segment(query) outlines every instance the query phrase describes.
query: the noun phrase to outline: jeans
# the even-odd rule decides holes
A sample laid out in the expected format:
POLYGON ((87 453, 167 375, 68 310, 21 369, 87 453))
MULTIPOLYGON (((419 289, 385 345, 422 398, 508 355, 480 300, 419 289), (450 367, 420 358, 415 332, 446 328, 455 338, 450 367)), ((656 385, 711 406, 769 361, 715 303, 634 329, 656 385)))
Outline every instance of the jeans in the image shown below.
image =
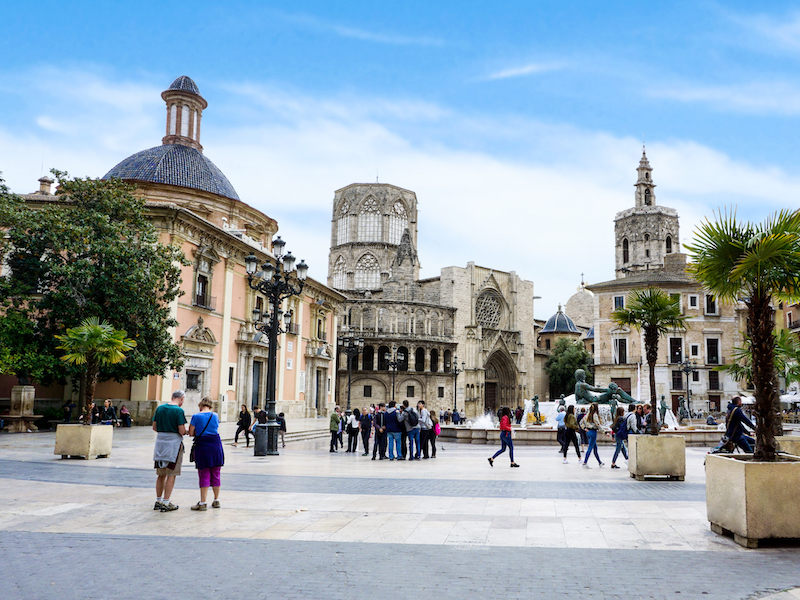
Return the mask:
POLYGON ((388 432, 388 436, 389 440, 388 447, 390 461, 395 459, 395 452, 398 459, 402 457, 401 432, 388 432))
POLYGON ((331 434, 330 449, 331 452, 336 452, 336 447, 338 440, 338 431, 334 430, 331 430, 331 434))
POLYGON ((379 455, 381 459, 386 458, 387 442, 387 434, 385 431, 382 433, 376 430, 375 435, 373 451, 373 458, 379 455))
POLYGON ((366 428, 361 431, 362 442, 364 451, 364 455, 369 453, 369 443, 371 428, 366 428))
POLYGON ((566 448, 567 444, 566 437, 566 427, 557 427, 557 441, 560 445, 562 453, 566 454, 566 448))
POLYGON ((732 437, 731 440, 734 444, 738 445, 745 453, 752 453, 753 451, 751 443, 755 440, 743 434, 736 437, 732 437))
POLYGON ((614 455, 612 459, 612 464, 615 464, 618 456, 620 452, 621 452, 626 460, 628 460, 628 455, 626 445, 626 439, 620 439, 618 436, 616 439, 616 446, 614 455))
POLYGON ((420 428, 415 428, 407 432, 408 439, 409 459, 414 459, 412 458, 420 459, 420 428), (416 446, 416 452, 413 450, 416 446))
POLYGON ((593 451, 599 464, 602 464, 597 449, 597 430, 590 429, 586 431, 588 441, 588 445, 584 459, 584 464, 587 464, 589 458, 593 451))
POLYGON ((422 454, 425 459, 429 458, 429 443, 432 437, 433 431, 429 429, 420 429, 420 443, 422 450, 422 454))
POLYGON ((510 452, 510 457, 511 463, 514 463, 513 448, 513 444, 512 439, 511 432, 507 431, 501 431, 500 435, 501 445, 501 449, 494 454, 492 458, 494 460, 498 456, 504 452, 508 448, 510 452))
POLYGON ((572 429, 567 428, 564 434, 563 453, 565 459, 571 442, 574 446, 578 457, 580 460, 581 456, 580 448, 576 431, 572 429))
POLYGON ((356 452, 358 443, 358 429, 352 432, 348 432, 348 448, 347 452, 356 452))

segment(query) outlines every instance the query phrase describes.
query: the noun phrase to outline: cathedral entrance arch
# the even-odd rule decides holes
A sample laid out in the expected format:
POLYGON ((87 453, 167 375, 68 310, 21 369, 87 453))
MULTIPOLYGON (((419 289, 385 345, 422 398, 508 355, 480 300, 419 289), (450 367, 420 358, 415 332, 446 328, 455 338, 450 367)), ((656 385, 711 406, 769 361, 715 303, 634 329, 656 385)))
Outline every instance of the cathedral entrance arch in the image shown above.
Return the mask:
POLYGON ((485 383, 484 388, 483 411, 495 414, 500 406, 508 406, 513 410, 517 401, 515 393, 518 376, 516 368, 510 356, 505 351, 497 351, 490 356, 485 366, 484 377, 485 383))

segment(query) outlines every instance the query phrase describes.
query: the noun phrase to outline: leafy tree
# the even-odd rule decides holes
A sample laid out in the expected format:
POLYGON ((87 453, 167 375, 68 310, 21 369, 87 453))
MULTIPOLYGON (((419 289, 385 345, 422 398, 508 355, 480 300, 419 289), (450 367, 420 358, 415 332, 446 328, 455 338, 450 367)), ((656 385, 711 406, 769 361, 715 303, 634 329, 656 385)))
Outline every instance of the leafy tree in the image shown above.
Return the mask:
POLYGON ((101 365, 98 380, 137 380, 149 375, 163 375, 167 369, 182 367, 182 355, 169 330, 178 324, 170 315, 168 304, 180 295, 180 265, 188 264, 179 247, 160 244, 156 229, 147 217, 144 199, 133 196, 134 186, 119 180, 71 179, 64 173, 53 171, 58 181, 58 192, 51 202, 40 208, 28 206, 20 197, 9 194, 4 185, 0 190, 0 226, 6 230, 3 250, 9 271, 0 281, 0 343, 8 344, 15 354, 11 362, 16 375, 30 377, 40 383, 49 384, 82 371, 59 360, 56 335, 75 327, 88 317, 101 318, 116 328, 126 331, 137 344, 123 362, 101 365))
MULTIPOLYGON (((659 339, 670 331, 685 328, 686 317, 681 314, 678 299, 671 296, 659 288, 647 287, 632 290, 628 297, 626 306, 615 310, 611 315, 612 320, 623 326, 633 326, 640 330, 644 336, 645 355, 649 372, 650 401, 652 419, 655 424, 657 412, 657 400, 655 380, 655 369, 658 358, 658 349, 659 339)), ((651 425, 651 435, 658 435, 660 427, 651 425)))
POLYGON ((686 246, 693 256, 693 263, 690 268, 696 278, 720 300, 732 302, 743 301, 747 309, 747 332, 750 342, 752 381, 755 387, 756 443, 754 459, 764 461, 776 461, 775 435, 780 435, 780 403, 775 364, 774 300, 795 301, 800 297, 800 211, 782 210, 759 225, 737 221, 735 213, 720 215, 714 224, 707 220, 696 230, 696 242, 686 246))
POLYGON ((563 338, 558 340, 551 350, 551 355, 545 363, 544 368, 549 377, 551 398, 558 398, 561 394, 568 395, 574 392, 576 380, 574 374, 577 369, 583 369, 586 373, 586 383, 593 383, 593 376, 591 370, 593 363, 592 355, 585 349, 584 344, 580 341, 563 338))
POLYGON ((82 367, 85 371, 87 385, 85 389, 85 410, 84 417, 86 425, 91 423, 91 404, 101 368, 117 364, 125 360, 125 353, 135 348, 137 344, 135 340, 127 338, 125 330, 118 330, 109 324, 96 317, 91 317, 84 320, 79 327, 67 329, 66 334, 54 336, 62 344, 56 347, 67 352, 60 359, 66 363, 82 367))

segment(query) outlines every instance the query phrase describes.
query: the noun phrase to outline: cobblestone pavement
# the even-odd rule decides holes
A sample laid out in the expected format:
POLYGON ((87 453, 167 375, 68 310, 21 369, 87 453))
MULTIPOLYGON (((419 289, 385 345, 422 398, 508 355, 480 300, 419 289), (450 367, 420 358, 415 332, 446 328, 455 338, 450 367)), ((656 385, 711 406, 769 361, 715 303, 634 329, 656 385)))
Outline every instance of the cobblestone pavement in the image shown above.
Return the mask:
MULTIPOLYGON (((514 455, 523 468, 509 470, 507 462, 490 467, 485 460, 495 447, 450 444, 440 448, 435 460, 392 463, 344 453, 330 454, 325 440, 290 443, 279 457, 252 457, 252 450, 227 446, 220 509, 199 513, 188 510, 198 497, 196 476, 188 462, 171 498, 182 506, 176 513, 153 512, 152 431, 138 428, 116 433, 112 457, 93 461, 63 460, 53 456, 53 434, 0 435, 0 572, 4 599, 75 598, 225 598, 242 595, 288 598, 406 598, 409 594, 453 598, 723 598, 800 597, 786 590, 800 586, 800 548, 783 546, 749 551, 710 531, 705 516, 703 459, 708 449, 688 448, 686 482, 634 482, 624 469, 582 469, 574 462, 565 466, 553 447, 520 447, 514 455), (171 580, 185 587, 179 592, 164 585, 171 580), (173 565, 170 574, 160 565, 173 565)), ((600 455, 610 464, 611 451, 605 446, 600 455)))

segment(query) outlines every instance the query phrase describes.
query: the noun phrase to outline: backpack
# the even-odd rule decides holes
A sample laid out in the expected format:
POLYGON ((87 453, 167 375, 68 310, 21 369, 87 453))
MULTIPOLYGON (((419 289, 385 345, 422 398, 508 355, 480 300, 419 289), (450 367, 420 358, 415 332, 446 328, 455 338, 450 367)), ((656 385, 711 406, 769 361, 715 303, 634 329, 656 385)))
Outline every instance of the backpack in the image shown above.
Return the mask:
POLYGON ((617 424, 617 428, 615 432, 616 437, 621 440, 624 440, 628 438, 627 422, 627 418, 625 416, 618 418, 617 424))
POLYGON ((412 428, 417 426, 419 422, 419 418, 417 413, 413 409, 409 409, 406 413, 407 415, 406 419, 408 422, 410 427, 412 428))

